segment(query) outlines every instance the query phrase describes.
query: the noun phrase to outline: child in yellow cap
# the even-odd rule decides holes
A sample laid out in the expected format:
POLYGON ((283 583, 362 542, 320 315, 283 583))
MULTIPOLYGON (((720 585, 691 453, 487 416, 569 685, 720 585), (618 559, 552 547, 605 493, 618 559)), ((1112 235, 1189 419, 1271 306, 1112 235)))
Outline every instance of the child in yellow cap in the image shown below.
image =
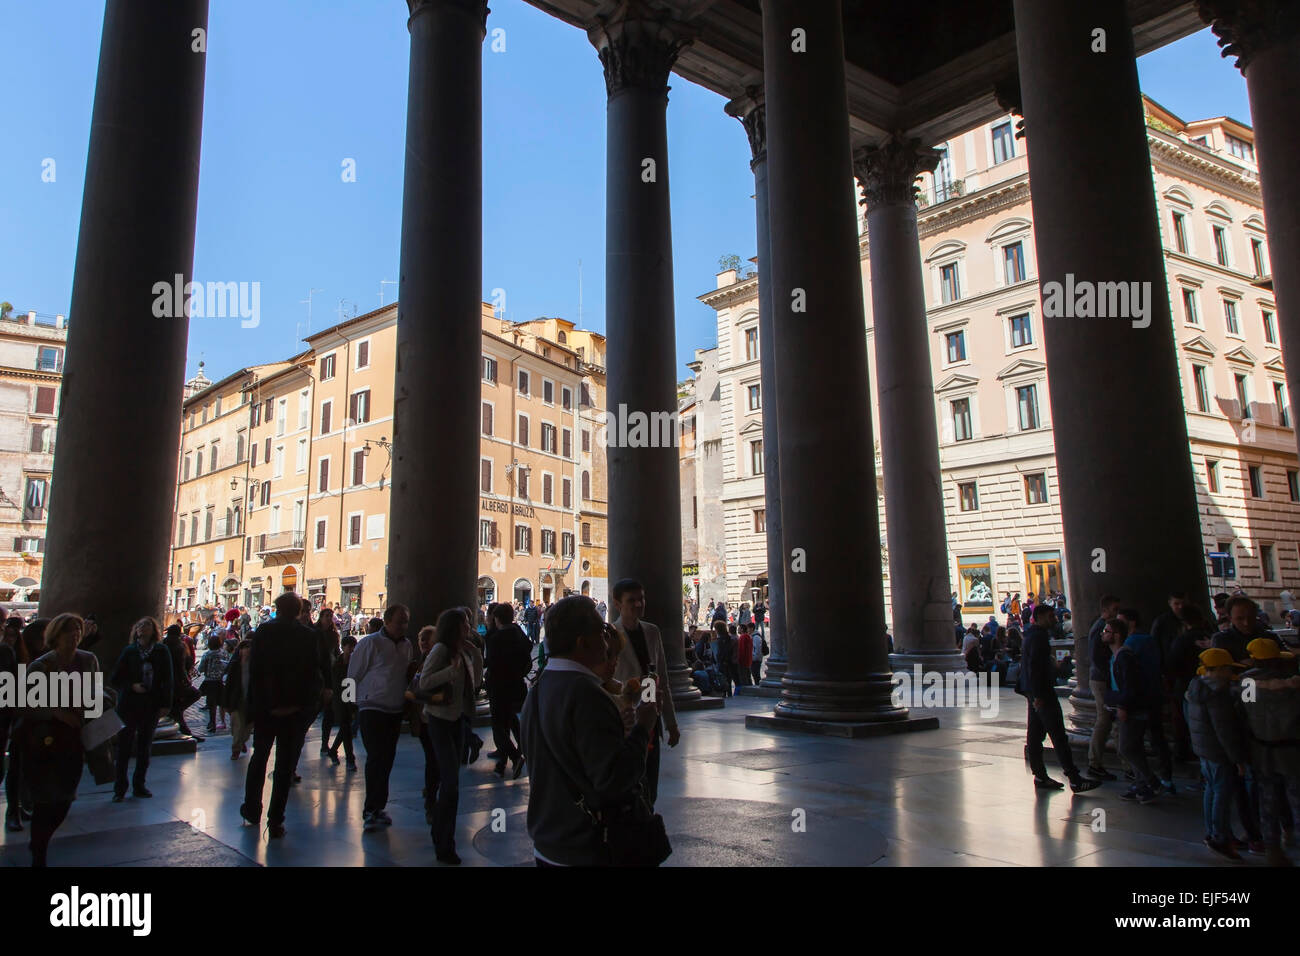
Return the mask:
POLYGON ((1233 684, 1240 666, 1234 662, 1230 651, 1220 648, 1208 648, 1199 655, 1200 665, 1185 694, 1187 722, 1193 751, 1199 759, 1205 783, 1203 810, 1206 833, 1204 844, 1214 852, 1231 860, 1238 861, 1242 858, 1233 847, 1229 820, 1236 773, 1244 774, 1249 755, 1241 718, 1234 707, 1233 684))

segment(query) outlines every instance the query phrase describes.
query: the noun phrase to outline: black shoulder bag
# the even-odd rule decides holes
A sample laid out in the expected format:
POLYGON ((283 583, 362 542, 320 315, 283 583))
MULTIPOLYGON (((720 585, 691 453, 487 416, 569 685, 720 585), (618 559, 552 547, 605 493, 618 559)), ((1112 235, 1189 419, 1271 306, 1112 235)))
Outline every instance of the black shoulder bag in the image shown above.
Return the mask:
MULTIPOLYGON (((538 726, 543 743, 547 747, 556 766, 579 795, 575 803, 588 816, 599 833, 610 856, 610 865, 631 867, 644 866, 654 867, 662 864, 672 853, 663 818, 651 808, 640 786, 616 806, 593 810, 588 806, 582 790, 555 757, 555 752, 546 737, 541 715, 542 708, 539 695, 537 711, 538 726)), ((537 686, 540 695, 540 679, 537 686)))

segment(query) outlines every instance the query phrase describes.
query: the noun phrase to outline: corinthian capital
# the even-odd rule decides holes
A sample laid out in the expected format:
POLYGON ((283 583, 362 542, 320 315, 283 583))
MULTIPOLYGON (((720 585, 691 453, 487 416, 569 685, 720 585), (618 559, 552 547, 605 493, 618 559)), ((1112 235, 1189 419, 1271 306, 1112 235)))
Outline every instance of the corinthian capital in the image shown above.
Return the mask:
POLYGON ((725 107, 726 112, 740 121, 747 135, 751 149, 751 167, 765 159, 766 147, 766 131, 764 93, 762 87, 752 87, 744 94, 728 102, 725 107))
POLYGON ((597 49, 603 67, 609 97, 630 88, 667 93, 668 76, 681 49, 694 39, 680 22, 673 20, 669 11, 652 9, 647 0, 624 0, 610 16, 597 18, 597 23, 588 30, 589 39, 597 49))
POLYGON ((1293 38, 1300 32, 1300 4, 1292 0, 1197 0, 1196 6, 1201 20, 1211 26, 1225 57, 1236 57, 1236 66, 1244 74, 1251 60, 1259 52, 1279 42, 1293 38))
POLYGON ((407 0, 409 11, 410 19, 414 19, 419 14, 437 6, 458 8, 478 18, 482 29, 486 34, 486 19, 489 12, 486 0, 407 0))
POLYGON ((883 145, 860 147, 853 153, 854 171, 862 186, 865 198, 862 203, 869 208, 884 204, 913 204, 918 194, 916 180, 922 172, 932 172, 938 164, 941 155, 939 151, 922 145, 920 139, 909 139, 896 132, 883 145))

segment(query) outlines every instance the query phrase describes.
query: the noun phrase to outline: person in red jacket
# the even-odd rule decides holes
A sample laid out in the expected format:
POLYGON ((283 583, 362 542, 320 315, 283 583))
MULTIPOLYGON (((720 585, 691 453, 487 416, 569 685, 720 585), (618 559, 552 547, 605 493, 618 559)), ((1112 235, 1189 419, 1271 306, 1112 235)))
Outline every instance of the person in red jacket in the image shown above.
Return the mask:
POLYGON ((738 632, 736 644, 736 673, 737 683, 742 686, 752 685, 751 668, 753 653, 752 624, 740 624, 738 628, 738 632))

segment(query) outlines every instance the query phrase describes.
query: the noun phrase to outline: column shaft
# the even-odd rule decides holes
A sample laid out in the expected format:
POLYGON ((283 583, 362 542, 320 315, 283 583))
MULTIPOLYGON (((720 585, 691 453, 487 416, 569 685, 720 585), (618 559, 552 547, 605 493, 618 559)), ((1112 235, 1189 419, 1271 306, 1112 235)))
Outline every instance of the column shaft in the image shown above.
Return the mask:
POLYGON ((136 618, 162 614, 174 507, 188 321, 183 307, 193 265, 206 55, 194 46, 206 47, 208 0, 181 0, 161 5, 109 0, 105 11, 69 321, 40 608, 43 618, 63 612, 96 613, 103 639, 94 649, 111 665, 136 618), (168 317, 157 317, 159 303, 171 306, 168 317), (160 295, 154 284, 164 282, 167 292, 160 295))
POLYGON ((411 44, 399 283, 388 582, 388 601, 410 607, 412 629, 435 623, 438 613, 456 605, 476 606, 479 431, 480 427, 482 224, 481 53, 487 9, 482 0, 409 0, 411 44))
POLYGON ((1025 122, 1032 145, 1029 162, 1055 445, 1071 607, 1081 610, 1077 626, 1086 627, 1102 593, 1113 592, 1150 619, 1164 609, 1169 588, 1186 588, 1193 596, 1209 594, 1170 315, 1163 258, 1131 30, 1123 0, 1098 0, 1086 5, 1015 0, 1015 11, 1025 122), (1082 290, 1100 291, 1100 283, 1124 283, 1130 306, 1115 317, 1089 317, 1082 290), (1105 31, 1107 52, 1092 52, 1097 28, 1105 31))
POLYGON ((686 665, 681 623, 682 559, 676 382, 677 372, 666 117, 669 70, 683 41, 667 23, 629 13, 598 25, 589 33, 604 65, 607 88, 606 299, 608 406, 611 426, 607 427, 609 583, 632 577, 645 585, 645 619, 661 627, 674 702, 700 698, 686 665))
POLYGON ((907 711, 893 706, 885 632, 863 300, 850 152, 840 4, 807 4, 786 0, 763 0, 763 16, 770 252, 770 279, 774 340, 766 351, 777 360, 778 416, 788 664, 776 717, 849 722, 906 719, 907 711), (846 628, 834 594, 852 593, 860 614, 855 626, 846 628))
POLYGON ((954 651, 948 559, 930 347, 920 253, 914 183, 920 172, 934 169, 939 156, 918 141, 895 136, 883 146, 858 151, 855 164, 866 198, 878 395, 893 617, 894 666, 962 669, 962 656, 954 651))

